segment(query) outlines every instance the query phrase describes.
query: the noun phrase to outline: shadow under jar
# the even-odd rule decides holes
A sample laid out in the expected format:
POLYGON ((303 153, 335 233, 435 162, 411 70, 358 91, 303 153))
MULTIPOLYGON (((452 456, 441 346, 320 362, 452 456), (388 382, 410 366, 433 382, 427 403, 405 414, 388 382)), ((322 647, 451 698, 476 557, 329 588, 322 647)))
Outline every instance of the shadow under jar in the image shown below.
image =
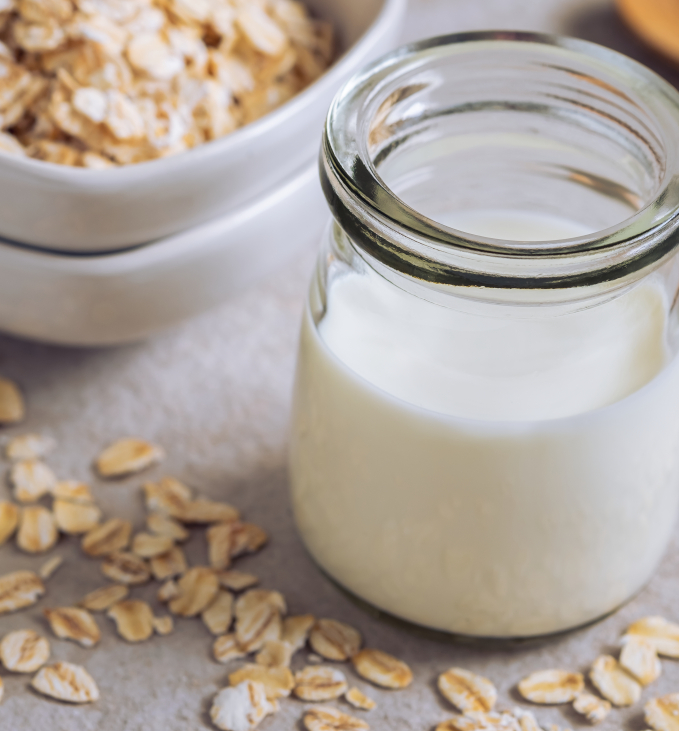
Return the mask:
POLYGON ((326 123, 321 165, 324 188, 334 219, 325 236, 303 323, 294 401, 290 463, 293 506, 301 535, 315 560, 344 587, 381 609, 417 624, 467 635, 506 637, 539 635, 577 626, 613 610, 647 582, 668 545, 679 499, 679 338, 676 299, 679 282, 679 93, 642 65, 605 48, 573 39, 521 33, 489 32, 437 38, 399 49, 355 76, 336 97, 326 123))

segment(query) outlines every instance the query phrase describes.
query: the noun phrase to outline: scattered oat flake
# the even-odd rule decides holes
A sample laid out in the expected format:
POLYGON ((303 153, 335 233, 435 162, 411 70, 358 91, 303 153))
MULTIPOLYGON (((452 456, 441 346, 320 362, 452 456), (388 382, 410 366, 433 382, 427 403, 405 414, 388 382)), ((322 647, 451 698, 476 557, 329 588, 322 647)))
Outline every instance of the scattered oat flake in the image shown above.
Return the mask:
POLYGON ((353 665, 360 676, 381 687, 393 689, 403 689, 412 683, 413 675, 407 664, 387 653, 376 649, 367 648, 355 654, 352 658, 353 665))
POLYGON ((345 675, 339 670, 329 666, 315 665, 306 667, 294 674, 295 683, 294 694, 299 698, 306 701, 323 701, 332 700, 340 697, 347 691, 348 687, 345 675))
POLYGON ((186 511, 187 505, 192 499, 191 490, 177 479, 165 476, 157 483, 148 482, 143 485, 147 510, 178 519, 186 511))
POLYGON ((370 727, 365 721, 346 714, 332 707, 326 706, 318 706, 307 710, 303 719, 304 727, 309 731, 368 731, 370 727))
POLYGON ((210 717, 214 725, 223 731, 251 731, 269 714, 273 712, 275 707, 267 700, 264 686, 260 682, 246 681, 238 685, 226 688, 221 691, 215 696, 210 712, 210 717))
POLYGON ((285 614, 287 610, 286 602, 284 597, 280 592, 276 591, 261 589, 252 589, 241 595, 237 599, 235 605, 235 615, 237 619, 249 613, 258 606, 262 604, 266 604, 271 606, 278 610, 281 614, 285 614))
POLYGON ((139 600, 123 600, 113 605, 107 612, 107 616, 115 621, 118 633, 121 637, 130 642, 138 642, 146 640, 154 633, 154 616, 150 606, 146 602, 139 600))
POLYGON ((286 642, 278 640, 267 640, 255 658, 255 663, 268 667, 289 667, 293 651, 292 647, 286 642))
POLYGON ((6 457, 11 461, 37 460, 43 458, 53 451, 56 446, 56 442, 52 437, 34 433, 28 433, 14 437, 7 443, 6 450, 6 457))
POLYGON ((40 568, 38 572, 39 576, 44 580, 49 579, 63 563, 63 557, 56 555, 47 560, 40 568))
MULTIPOLYGON (((454 717, 441 723, 436 727, 435 731, 524 731, 519 721, 514 715, 504 712, 501 713, 495 712, 472 711, 466 714, 454 717)), ((558 727, 552 731, 560 731, 558 727)), ((539 731, 539 726, 535 728, 539 731)))
POLYGON ((356 708, 363 710, 373 710, 376 706, 376 702, 372 699, 364 694, 357 687, 351 687, 344 695, 346 701, 356 708))
POLYGON ((438 687, 443 696, 453 705, 464 713, 475 711, 487 712, 492 710, 497 698, 497 692, 492 682, 484 677, 462 668, 453 667, 439 676, 438 681, 438 687))
POLYGON ((87 703, 95 701, 99 698, 99 691, 95 682, 87 671, 81 666, 66 662, 59 662, 51 666, 43 667, 31 681, 32 687, 42 694, 60 700, 72 703, 87 703))
POLYGON ((166 554, 174 547, 174 540, 168 536, 157 535, 141 532, 134 536, 132 543, 132 552, 142 558, 152 558, 166 554))
POLYGON ((644 705, 645 718, 646 722, 656 731, 679 731, 679 693, 672 693, 649 701, 644 705))
POLYGON ((292 616, 284 618, 282 627, 281 640, 289 644, 292 648, 293 652, 298 650, 305 646, 310 632, 316 621, 312 614, 292 616))
POLYGON ((94 528, 87 532, 83 538, 81 544, 83 551, 91 557, 98 557, 105 556, 124 549, 128 546, 132 530, 131 522, 117 518, 113 518, 94 528))
POLYGON ((239 516, 239 512, 232 506, 228 504, 200 498, 186 503, 182 512, 178 515, 172 516, 184 523, 208 524, 217 523, 226 523, 237 520, 239 516))
MULTIPOLYGON (((518 720, 519 728, 517 731, 542 731, 533 713, 530 711, 525 710, 518 707, 515 707, 512 712, 513 717, 518 720)), ((605 700, 600 702, 608 704, 605 700)))
POLYGON ((80 606, 90 611, 104 611, 127 597, 129 593, 129 586, 121 584, 111 584, 95 590, 87 594, 79 603, 80 606))
POLYGON ((211 603, 201 614, 203 622, 211 633, 215 635, 221 635, 227 632, 231 625, 233 618, 233 596, 230 592, 220 589, 215 598, 211 603))
POLYGON ((18 571, 0 576, 0 615, 34 605, 45 592, 44 584, 36 573, 29 571, 18 571))
POLYGON ((22 394, 16 384, 12 381, 5 378, 0 378, 0 423, 4 424, 15 423, 24 419, 25 415, 25 406, 22 394))
POLYGON ((473 718, 482 718, 488 726, 496 731, 523 731, 524 727, 530 729, 539 731, 540 728, 536 721, 535 717, 532 713, 523 711, 515 712, 504 711, 478 712, 472 712, 467 715, 473 718))
POLYGON ((18 502, 29 503, 35 502, 45 495, 51 493, 56 486, 57 480, 53 471, 45 464, 38 460, 22 460, 13 465, 9 474, 9 480, 13 488, 13 495, 18 502))
POLYGON ((163 459, 165 454, 161 447, 140 439, 130 437, 121 439, 108 446, 98 457, 95 464, 98 472, 103 477, 120 477, 139 472, 157 463, 163 459))
POLYGON ((150 532, 160 536, 166 536, 176 541, 186 541, 190 536, 189 531, 180 523, 171 517, 158 513, 152 513, 148 515, 146 523, 150 532))
POLYGON ((35 672, 48 661, 50 654, 50 646, 48 641, 32 630, 18 630, 5 635, 0 643, 0 659, 5 669, 11 672, 24 673, 35 672))
POLYGON ((153 628, 156 633, 163 636, 171 634, 174 628, 174 620, 170 615, 159 616, 153 616, 153 628))
POLYGON ((74 503, 87 505, 93 503, 93 497, 89 486, 85 483, 74 480, 61 480, 56 483, 53 492, 55 499, 60 499, 74 503))
POLYGON ((213 645, 213 656, 217 662, 224 664, 232 660, 242 658, 246 654, 239 645, 234 633, 224 635, 216 639, 213 645))
POLYGON ((100 641, 100 631, 92 615, 86 609, 77 607, 62 607, 51 609, 45 609, 44 614, 47 619, 54 634, 61 639, 70 639, 80 644, 84 647, 91 647, 100 641))
POLYGON ((679 625, 669 621, 662 617, 658 616, 650 616, 640 619, 629 626, 623 641, 630 637, 641 637, 652 643, 659 655, 675 658, 679 658, 679 625))
POLYGON ((152 558, 150 564, 151 571, 155 579, 161 581, 184 574, 188 568, 188 564, 183 550, 178 546, 174 546, 169 552, 152 558))
POLYGON ((86 533, 96 527, 101 519, 102 515, 101 509, 96 505, 92 503, 83 503, 73 502, 69 500, 55 499, 53 506, 54 516, 58 529, 66 534, 75 535, 86 533))
POLYGON ((132 585, 144 584, 150 580, 151 576, 147 562, 132 553, 121 551, 115 551, 107 556, 101 564, 102 573, 108 578, 114 582, 132 585))
POLYGON ((8 501, 0 501, 0 546, 4 544, 14 533, 19 523, 20 515, 20 510, 18 506, 8 501))
POLYGON ((295 684, 295 679, 288 667, 266 667, 256 664, 249 663, 229 675, 229 681, 232 686, 236 686, 245 681, 260 682, 264 687, 267 700, 271 701, 280 698, 289 696, 295 684))
POLYGON ((572 702, 584 687, 584 678, 582 674, 558 669, 548 669, 534 672, 522 680, 518 685, 519 692, 525 699, 537 704, 558 704, 572 702))
POLYGON ((359 632, 352 627, 342 622, 331 619, 319 619, 311 630, 309 637, 309 643, 315 652, 326 659, 341 661, 348 660, 359 651, 362 643, 362 638, 359 632))
MULTIPOLYGON (((460 715, 447 720, 440 723, 435 727, 434 731, 489 731, 490 728, 484 720, 471 718, 465 715, 460 715)), ((552 731, 560 731, 558 728, 552 731)))
POLYGON ((234 558, 247 553, 254 553, 264 546, 268 540, 268 535, 262 528, 254 524, 236 521, 230 524, 231 530, 231 557, 234 558))
POLYGON ((573 702, 573 707, 575 711, 585 716, 590 723, 595 724, 604 720, 611 710, 611 703, 596 696, 590 693, 582 692, 577 696, 573 702))
POLYGON ((590 679, 601 694, 615 706, 627 706, 632 705, 638 701, 641 693, 641 686, 612 656, 604 655, 597 658, 593 664, 590 673, 590 679))
POLYGON ((53 513, 43 506, 25 506, 21 512, 16 540, 18 548, 29 553, 43 553, 54 547, 58 539, 58 532, 53 513))
POLYGON ((156 597, 159 602, 166 603, 179 596, 180 592, 178 585, 173 579, 166 580, 158 591, 156 597))
POLYGON ((218 576, 221 586, 235 592, 240 592, 253 587, 259 583, 259 579, 255 575, 235 570, 227 570, 218 572, 218 576))
POLYGON ((210 567, 198 566, 190 569, 181 577, 177 583, 180 594, 169 602, 169 610, 174 614, 186 617, 196 616, 209 606, 215 598, 219 590, 219 584, 216 574, 210 567))
POLYGON ((236 629, 235 633, 239 644, 244 651, 249 652, 261 649, 267 641, 280 639, 282 627, 280 611, 276 606, 267 602, 260 602, 244 609, 238 606, 240 601, 236 601, 236 629))
POLYGON ((643 686, 648 685, 659 677, 661 673, 661 665, 654 644, 641 636, 629 636, 622 649, 619 660, 620 665, 626 670, 643 686))
POLYGON ((231 563, 232 531, 231 525, 227 523, 214 525, 209 528, 206 533, 206 537, 208 548, 208 556, 210 565, 217 570, 223 570, 229 567, 231 563))

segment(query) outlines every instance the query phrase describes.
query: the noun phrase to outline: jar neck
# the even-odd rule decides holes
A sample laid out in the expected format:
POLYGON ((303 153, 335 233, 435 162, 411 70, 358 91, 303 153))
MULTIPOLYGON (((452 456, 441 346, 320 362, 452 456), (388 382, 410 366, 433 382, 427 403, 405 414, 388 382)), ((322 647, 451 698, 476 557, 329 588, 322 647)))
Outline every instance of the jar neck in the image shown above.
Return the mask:
POLYGON ((327 121, 321 154, 321 182, 332 213, 354 247, 384 267, 427 284, 471 298, 518 302, 558 302, 601 296, 626 287, 659 266, 679 245, 679 167, 672 139, 679 137, 679 94, 659 77, 629 59, 590 43, 528 34, 480 33, 435 39, 398 50, 350 81, 334 102, 327 121), (526 207, 517 190, 523 182, 534 200, 547 211, 564 191, 564 200, 581 201, 594 228, 599 220, 613 224, 580 237, 543 241, 507 241, 468 234, 445 225, 408 203, 408 196, 425 207, 450 185, 453 204, 465 196, 476 202, 449 172, 451 168, 469 172, 469 187, 477 185, 482 206, 504 201, 526 207), (495 54, 512 61, 502 96, 496 87, 484 88, 484 75, 497 61, 495 54), (447 79, 459 69, 479 81, 474 88, 446 89, 447 79), (431 176, 436 152, 452 163, 431 176), (474 179, 474 155, 492 174, 474 179), (411 180, 432 177, 421 192, 411 180), (533 134, 539 124, 544 124, 545 135, 533 134), (631 214, 615 222, 619 210, 631 214), (496 145, 490 156, 483 145, 496 145), (392 180, 405 191, 391 189, 392 180), (510 132, 495 129, 505 123, 510 132))

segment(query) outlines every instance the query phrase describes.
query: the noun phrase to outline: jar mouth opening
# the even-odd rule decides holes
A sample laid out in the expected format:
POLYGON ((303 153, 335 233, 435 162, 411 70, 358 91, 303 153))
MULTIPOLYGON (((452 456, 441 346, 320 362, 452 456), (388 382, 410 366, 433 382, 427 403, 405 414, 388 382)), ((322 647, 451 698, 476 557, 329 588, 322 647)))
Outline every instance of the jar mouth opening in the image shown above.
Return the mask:
MULTIPOLYGON (((327 118, 322 154, 322 183, 333 213, 343 227, 349 216, 372 252, 389 250, 390 261, 405 256, 413 273, 423 267, 434 282, 445 279, 441 268, 484 270, 482 265, 450 260, 451 255, 495 257, 511 263, 542 262, 578 258, 577 276, 624 265, 646 266, 652 258, 666 255, 679 218, 679 92, 643 65, 609 49, 578 39, 523 32, 487 31, 438 37, 396 49, 352 78, 336 96, 327 118), (548 236, 497 237, 456 225, 473 211, 503 210, 577 220, 577 227, 553 228, 548 236)), ((538 272, 504 272, 505 283, 514 278, 540 279, 538 272)), ((569 279, 562 265, 541 278, 569 279)))

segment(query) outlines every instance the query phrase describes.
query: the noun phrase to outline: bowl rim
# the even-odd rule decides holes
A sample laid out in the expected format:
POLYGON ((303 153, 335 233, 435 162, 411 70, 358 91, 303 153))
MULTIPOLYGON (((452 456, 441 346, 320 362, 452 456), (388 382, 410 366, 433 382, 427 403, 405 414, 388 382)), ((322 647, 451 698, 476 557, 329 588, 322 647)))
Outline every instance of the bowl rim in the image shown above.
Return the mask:
POLYGON ((12 172, 29 174, 44 181, 75 184, 98 185, 110 183, 121 186, 125 184, 176 172, 187 164, 199 165, 209 157, 228 154, 244 146, 253 144, 272 130, 282 125, 311 106, 318 95, 336 86, 338 81, 346 77, 345 67, 351 63, 351 59, 371 47, 373 37, 382 33, 385 26, 389 26, 391 19, 405 11, 407 0, 382 0, 382 5, 376 17, 359 38, 339 56, 333 64, 316 80, 278 108, 222 137, 167 157, 103 169, 97 169, 69 166, 31 158, 0 153, 0 165, 12 172))
MULTIPOLYGON (((195 258, 214 245, 214 241, 219 237, 223 238, 223 230, 233 231, 242 228, 309 182, 309 178, 318 178, 317 170, 318 165, 316 159, 307 161, 292 171, 281 186, 266 191, 254 199, 217 217, 203 222, 193 228, 166 235, 150 242, 121 249, 87 251, 51 249, 19 242, 0 236, 0 270, 9 258, 41 270, 50 270, 56 273, 97 277, 102 276, 120 275, 141 269, 164 265, 168 261, 184 257, 195 258)), ((229 248, 233 243, 225 238, 222 245, 229 248)), ((323 201, 319 183, 319 200, 323 201)))

